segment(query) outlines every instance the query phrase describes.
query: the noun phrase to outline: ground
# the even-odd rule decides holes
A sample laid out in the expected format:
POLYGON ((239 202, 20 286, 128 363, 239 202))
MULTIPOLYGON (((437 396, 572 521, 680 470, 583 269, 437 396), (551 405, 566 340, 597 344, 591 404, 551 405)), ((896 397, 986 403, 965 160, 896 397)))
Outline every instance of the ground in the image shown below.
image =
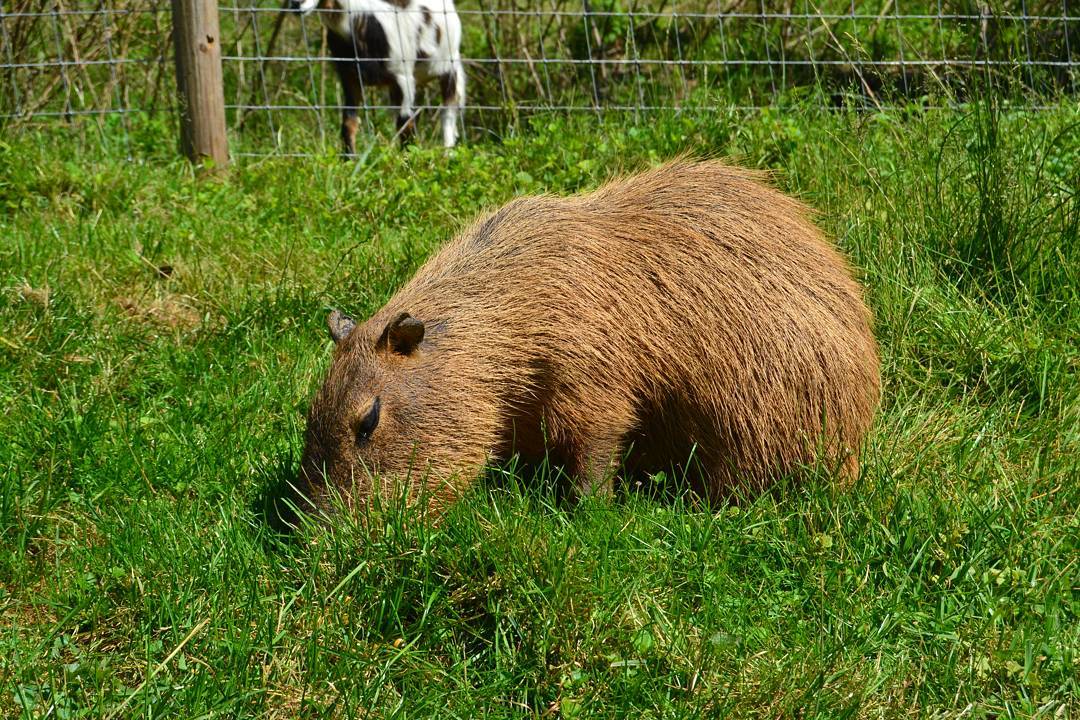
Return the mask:
POLYGON ((796 104, 763 111, 634 118, 539 116, 502 138, 476 137, 451 153, 422 144, 405 151, 377 142, 362 159, 245 159, 215 177, 200 179, 176 156, 170 128, 153 123, 77 131, 56 126, 0 134, 0 715, 14 717, 716 717, 1076 716, 1080 708, 1080 134, 1075 103, 1026 114, 980 101, 954 110, 822 111, 796 104), (764 496, 736 498, 716 511, 637 496, 559 506, 538 478, 513 473, 482 479, 437 527, 390 507, 367 530, 351 519, 282 538, 264 523, 265 498, 296 471, 307 403, 331 354, 324 321, 330 306, 362 318, 380 306, 437 246, 477 213, 527 191, 573 192, 685 152, 726 157, 775 172, 776 183, 814 206, 864 280, 882 350, 883 404, 855 484, 842 488, 824 471, 792 479, 764 496))

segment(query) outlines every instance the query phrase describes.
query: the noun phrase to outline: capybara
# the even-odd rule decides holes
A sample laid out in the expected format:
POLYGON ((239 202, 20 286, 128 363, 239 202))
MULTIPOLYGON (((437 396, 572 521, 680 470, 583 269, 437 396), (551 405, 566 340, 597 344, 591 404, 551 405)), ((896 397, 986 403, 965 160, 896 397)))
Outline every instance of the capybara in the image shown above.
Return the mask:
POLYGON ((486 464, 516 456, 526 463, 548 462, 564 469, 571 496, 612 489, 614 481, 663 471, 677 475, 707 501, 729 496, 733 488, 757 489, 806 463, 824 459, 849 478, 858 471, 857 454, 879 400, 879 362, 868 308, 845 260, 809 218, 806 206, 763 183, 759 174, 713 161, 681 160, 574 197, 522 197, 483 217, 436 253, 386 305, 362 325, 334 310, 328 320, 336 346, 330 369, 309 410, 300 489, 318 505, 332 482, 349 503, 365 503, 375 487, 411 498, 426 496, 437 509, 456 498, 486 464))

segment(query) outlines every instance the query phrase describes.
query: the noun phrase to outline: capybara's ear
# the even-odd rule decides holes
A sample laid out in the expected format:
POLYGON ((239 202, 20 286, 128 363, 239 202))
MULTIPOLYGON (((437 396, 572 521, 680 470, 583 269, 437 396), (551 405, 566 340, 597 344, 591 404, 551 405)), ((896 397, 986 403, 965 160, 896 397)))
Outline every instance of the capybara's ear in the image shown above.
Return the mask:
POLYGON ((335 309, 331 311, 328 320, 329 331, 331 336, 335 343, 339 343, 347 337, 355 327, 355 323, 352 318, 335 309))
POLYGON ((424 337, 425 329, 423 322, 414 318, 406 312, 402 312, 387 324, 378 343, 378 347, 388 347, 394 352, 401 355, 409 355, 413 353, 424 337))

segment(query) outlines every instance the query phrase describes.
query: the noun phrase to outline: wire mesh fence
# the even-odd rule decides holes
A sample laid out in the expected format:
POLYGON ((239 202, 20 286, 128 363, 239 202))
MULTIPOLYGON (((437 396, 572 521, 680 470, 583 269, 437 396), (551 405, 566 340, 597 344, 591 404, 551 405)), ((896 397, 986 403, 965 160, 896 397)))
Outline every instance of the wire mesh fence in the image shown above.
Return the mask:
MULTIPOLYGON (((963 99, 973 82, 988 83, 1021 103, 1035 107, 1066 94, 1074 102, 1080 78, 1080 0, 955 1, 935 0, 539 0, 462 0, 456 7, 463 29, 460 52, 467 79, 464 131, 473 138, 504 130, 535 113, 629 113, 639 116, 657 110, 701 111, 767 106, 797 96, 824 106, 872 107, 899 102, 944 103, 963 99)), ((90 118, 126 128, 149 118, 170 119, 176 112, 169 3, 158 0, 4 0, 0 14, 0 123, 9 128, 90 118)), ((323 0, 318 11, 305 15, 283 7, 280 0, 222 0, 219 5, 226 108, 236 154, 311 153, 336 145, 341 112, 348 103, 332 68, 334 7, 345 0, 323 0)), ((357 102, 359 126, 374 135, 393 136, 396 104, 384 88, 369 87, 357 102)), ((440 100, 431 86, 417 96, 423 138, 433 139, 436 125, 428 119, 440 100)), ((407 1, 347 0, 388 14, 406 12, 407 1)), ((439 11, 444 0, 411 0, 413 12, 423 5, 439 11)))

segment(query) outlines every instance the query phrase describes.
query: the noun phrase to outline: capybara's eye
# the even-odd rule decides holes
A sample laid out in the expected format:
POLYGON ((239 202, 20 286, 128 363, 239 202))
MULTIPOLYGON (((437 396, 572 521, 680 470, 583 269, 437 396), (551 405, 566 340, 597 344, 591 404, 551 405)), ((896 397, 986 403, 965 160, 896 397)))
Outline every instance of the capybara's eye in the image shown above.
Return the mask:
POLYGON ((380 398, 376 397, 367 413, 358 423, 356 428, 357 438, 360 443, 368 440, 378 424, 380 415, 380 398))

